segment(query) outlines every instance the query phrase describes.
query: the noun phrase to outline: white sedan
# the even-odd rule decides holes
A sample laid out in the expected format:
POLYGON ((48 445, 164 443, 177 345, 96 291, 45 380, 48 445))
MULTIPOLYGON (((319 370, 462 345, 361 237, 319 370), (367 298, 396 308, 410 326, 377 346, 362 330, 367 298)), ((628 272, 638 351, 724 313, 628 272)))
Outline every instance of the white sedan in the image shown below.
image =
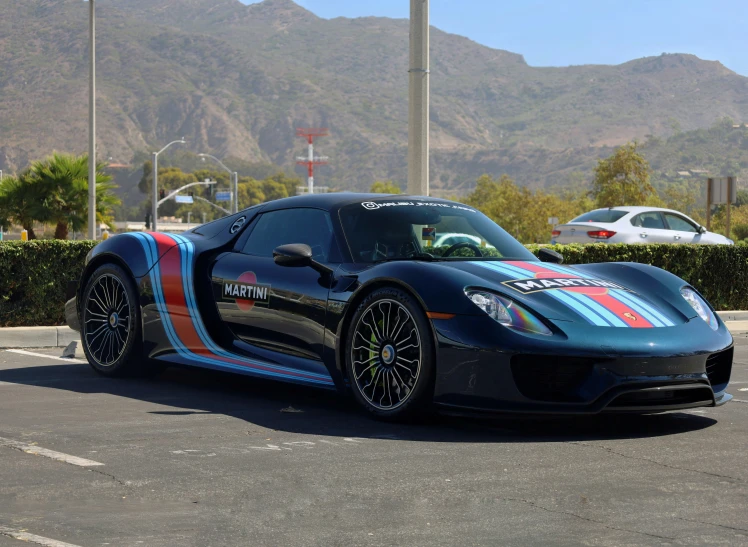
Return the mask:
POLYGON ((551 244, 586 243, 682 243, 705 244, 722 244, 733 245, 733 241, 721 235, 711 232, 687 216, 675 210, 640 206, 624 206, 593 210, 580 216, 565 224, 555 227, 552 233, 551 244))

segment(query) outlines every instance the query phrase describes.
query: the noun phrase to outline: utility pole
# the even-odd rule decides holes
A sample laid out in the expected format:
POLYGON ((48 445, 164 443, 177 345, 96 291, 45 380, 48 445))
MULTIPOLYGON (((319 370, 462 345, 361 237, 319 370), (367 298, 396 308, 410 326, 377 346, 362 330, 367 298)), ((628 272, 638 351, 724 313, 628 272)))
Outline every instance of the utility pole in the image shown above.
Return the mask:
POLYGON ((410 57, 409 80, 409 133, 408 156, 408 194, 429 196, 429 131, 430 55, 429 0, 411 0, 410 23, 410 57))
POLYGON ((88 194, 88 238, 92 240, 96 240, 96 125, 96 107, 95 103, 96 97, 95 51, 95 0, 89 0, 90 16, 90 35, 89 39, 90 57, 89 121, 89 155, 88 159, 89 167, 88 194))

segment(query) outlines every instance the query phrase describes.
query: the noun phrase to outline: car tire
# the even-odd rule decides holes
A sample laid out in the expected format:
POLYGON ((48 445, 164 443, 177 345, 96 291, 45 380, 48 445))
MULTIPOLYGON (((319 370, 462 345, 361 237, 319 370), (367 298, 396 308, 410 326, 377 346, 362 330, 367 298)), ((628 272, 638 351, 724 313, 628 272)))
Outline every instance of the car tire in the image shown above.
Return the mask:
POLYGON ((161 367, 151 367, 149 361, 143 354, 141 318, 138 294, 133 280, 125 270, 116 264, 104 264, 96 269, 88 279, 81 295, 80 317, 82 346, 88 362, 97 373, 110 377, 133 376, 163 371, 161 367))
POLYGON ((346 371, 355 400, 367 413, 376 418, 389 421, 403 421, 425 416, 430 409, 433 397, 435 374, 434 344, 429 321, 418 302, 404 291, 393 287, 377 289, 364 299, 353 314, 345 342, 345 357, 346 371))

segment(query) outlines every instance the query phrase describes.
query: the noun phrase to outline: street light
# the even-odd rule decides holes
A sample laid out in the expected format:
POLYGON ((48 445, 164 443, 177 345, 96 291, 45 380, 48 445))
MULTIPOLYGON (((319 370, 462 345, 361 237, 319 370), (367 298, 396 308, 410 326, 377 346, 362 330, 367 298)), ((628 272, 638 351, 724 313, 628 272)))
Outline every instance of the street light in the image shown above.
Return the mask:
POLYGON ((157 220, 158 198, 158 156, 168 148, 174 144, 180 143, 185 144, 186 142, 184 138, 174 141, 172 141, 159 151, 153 153, 152 163, 153 173, 152 196, 152 231, 157 231, 157 220))
POLYGON ((217 158, 209 154, 198 154, 198 156, 205 160, 205 158, 210 158, 216 162, 226 171, 230 174, 232 183, 232 192, 233 196, 232 203, 232 214, 238 212, 238 173, 233 171, 232 171, 217 158))
POLYGON ((408 158, 408 194, 429 196, 429 147, 430 59, 429 53, 430 41, 429 12, 429 0, 411 0, 410 25, 410 58, 409 81, 409 135, 408 158))
POLYGON ((88 0, 90 9, 90 30, 89 35, 90 63, 89 102, 89 156, 88 161, 89 165, 88 188, 88 237, 93 240, 96 239, 96 128, 96 110, 95 106, 96 92, 95 57, 95 0, 88 0))

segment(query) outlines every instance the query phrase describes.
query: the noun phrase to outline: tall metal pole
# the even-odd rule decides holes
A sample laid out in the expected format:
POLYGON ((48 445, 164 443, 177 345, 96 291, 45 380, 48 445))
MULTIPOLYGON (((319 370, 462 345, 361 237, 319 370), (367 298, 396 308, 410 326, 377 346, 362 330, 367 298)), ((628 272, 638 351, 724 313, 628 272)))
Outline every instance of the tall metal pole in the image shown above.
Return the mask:
POLYGON ((90 8, 90 85, 89 108, 89 159, 88 204, 88 238, 93 240, 96 239, 96 127, 96 107, 95 103, 96 97, 95 51, 95 0, 89 0, 90 8))
POLYGON ((151 228, 153 232, 157 231, 158 190, 158 152, 154 152, 152 156, 152 166, 153 170, 152 177, 152 213, 151 228))
POLYGON ((410 27, 409 107, 408 184, 408 194, 429 196, 429 124, 430 60, 429 56, 430 42, 429 11, 429 0, 411 0, 410 27))
POLYGON ((233 213, 237 213, 239 209, 238 196, 238 172, 233 172, 233 186, 234 204, 234 208, 233 213))

